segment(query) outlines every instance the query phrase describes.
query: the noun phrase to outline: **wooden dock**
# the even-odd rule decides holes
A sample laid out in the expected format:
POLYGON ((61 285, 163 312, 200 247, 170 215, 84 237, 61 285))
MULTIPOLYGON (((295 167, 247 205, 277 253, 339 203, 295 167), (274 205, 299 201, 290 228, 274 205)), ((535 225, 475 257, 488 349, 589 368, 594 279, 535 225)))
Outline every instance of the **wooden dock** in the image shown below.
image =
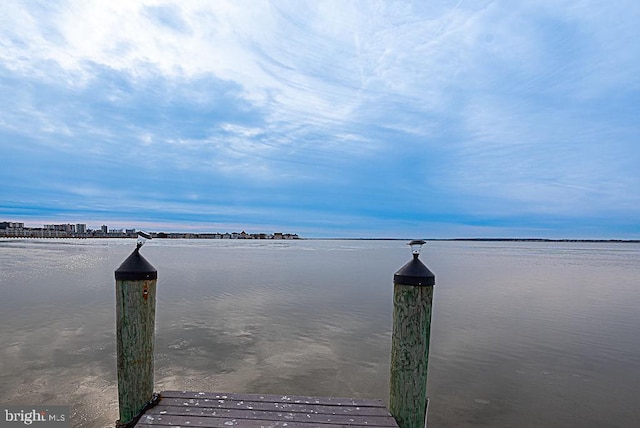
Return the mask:
POLYGON ((137 427, 161 426, 186 427, 246 427, 257 428, 278 427, 301 428, 320 427, 324 428, 339 427, 399 427, 381 400, 371 399, 295 396, 284 395, 242 394, 177 391, 165 391, 160 393, 161 398, 157 405, 147 410, 138 421, 137 427))

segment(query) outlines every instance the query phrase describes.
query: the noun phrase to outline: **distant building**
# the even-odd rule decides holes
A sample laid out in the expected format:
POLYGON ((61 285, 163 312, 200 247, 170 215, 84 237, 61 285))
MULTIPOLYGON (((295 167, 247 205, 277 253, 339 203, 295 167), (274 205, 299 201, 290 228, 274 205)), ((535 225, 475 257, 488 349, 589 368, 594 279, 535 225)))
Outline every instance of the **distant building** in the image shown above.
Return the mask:
POLYGON ((24 227, 24 223, 14 222, 0 222, 0 229, 23 229, 24 227))
POLYGON ((108 226, 106 225, 102 225, 101 227, 101 231, 102 233, 107 234, 108 232, 108 226))
POLYGON ((69 224, 46 224, 42 227, 46 230, 50 230, 69 233, 75 231, 75 225, 69 224))

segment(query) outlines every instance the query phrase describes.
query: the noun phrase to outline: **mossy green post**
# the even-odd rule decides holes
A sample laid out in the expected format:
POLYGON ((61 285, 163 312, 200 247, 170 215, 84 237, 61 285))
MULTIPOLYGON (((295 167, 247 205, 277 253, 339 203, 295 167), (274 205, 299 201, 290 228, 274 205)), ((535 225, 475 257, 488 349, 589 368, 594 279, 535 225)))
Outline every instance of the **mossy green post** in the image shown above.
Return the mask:
POLYGON ((117 371, 118 382, 119 420, 116 424, 122 424, 130 422, 152 398, 154 382, 154 356, 155 312, 157 273, 156 269, 139 254, 139 245, 115 272, 116 287, 117 371))
MULTIPOLYGON (((425 426, 427 406, 427 376, 433 291, 435 277, 418 258, 419 250, 414 250, 413 259, 400 269, 394 276, 394 297, 389 410, 396 420, 400 428, 421 428, 425 426)), ((411 241, 419 244, 425 241, 411 241)))

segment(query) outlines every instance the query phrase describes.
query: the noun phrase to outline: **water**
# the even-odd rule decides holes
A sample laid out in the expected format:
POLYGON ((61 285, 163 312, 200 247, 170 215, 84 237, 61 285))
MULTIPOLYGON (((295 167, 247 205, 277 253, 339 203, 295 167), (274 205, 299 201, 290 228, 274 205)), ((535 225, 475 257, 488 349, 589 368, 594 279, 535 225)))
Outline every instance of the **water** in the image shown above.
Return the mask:
MULTIPOLYGON (((421 258, 436 275, 429 375, 429 427, 486 426, 543 427, 640 427, 640 342, 637 331, 640 324, 640 245, 616 243, 531 243, 433 242, 426 245, 421 258)), ((397 241, 316 241, 154 240, 144 246, 142 253, 159 270, 156 335, 156 389, 388 398, 393 273, 411 257, 407 246, 397 241)), ((0 243, 0 404, 71 404, 73 427, 111 427, 117 418, 114 271, 135 246, 134 240, 5 240, 0 243)))

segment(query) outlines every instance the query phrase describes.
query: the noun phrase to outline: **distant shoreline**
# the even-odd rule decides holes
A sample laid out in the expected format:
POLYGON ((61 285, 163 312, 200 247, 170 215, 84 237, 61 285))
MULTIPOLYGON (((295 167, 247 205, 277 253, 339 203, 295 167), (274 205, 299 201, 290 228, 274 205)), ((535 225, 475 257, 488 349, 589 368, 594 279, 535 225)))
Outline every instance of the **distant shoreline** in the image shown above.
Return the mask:
MULTIPOLYGON (((562 239, 540 238, 423 238, 429 242, 539 242, 560 243, 564 242, 571 243, 640 243, 640 239, 562 239)), ((202 237, 167 236, 165 237, 153 237, 157 239, 165 240, 163 239, 212 240, 269 240, 282 241, 295 240, 300 241, 305 240, 348 241, 409 241, 411 238, 347 238, 343 237, 317 238, 312 237, 308 238, 303 237, 278 239, 270 238, 224 238, 202 237)), ((135 239, 135 236, 12 236, 0 234, 0 240, 37 239, 135 239)))
MULTIPOLYGON (((454 241, 467 242, 471 241, 476 242, 573 242, 596 243, 640 243, 640 240, 634 239, 560 239, 538 238, 423 238, 427 241, 440 241, 449 242, 454 241)), ((318 240, 339 240, 352 241, 356 240, 367 241, 407 241, 411 238, 301 238, 299 239, 318 240)))

